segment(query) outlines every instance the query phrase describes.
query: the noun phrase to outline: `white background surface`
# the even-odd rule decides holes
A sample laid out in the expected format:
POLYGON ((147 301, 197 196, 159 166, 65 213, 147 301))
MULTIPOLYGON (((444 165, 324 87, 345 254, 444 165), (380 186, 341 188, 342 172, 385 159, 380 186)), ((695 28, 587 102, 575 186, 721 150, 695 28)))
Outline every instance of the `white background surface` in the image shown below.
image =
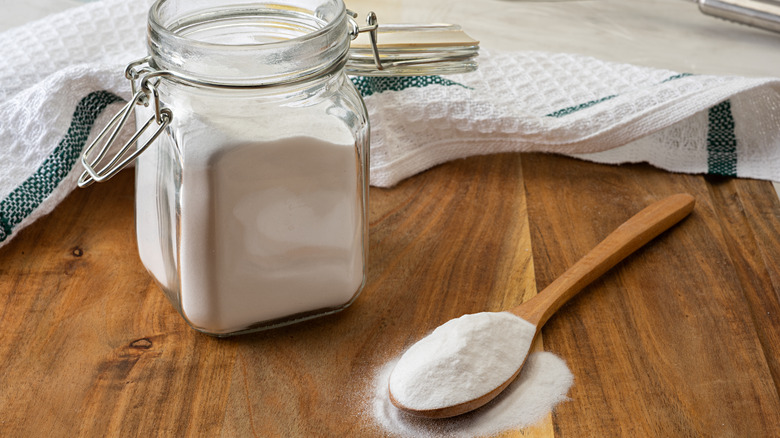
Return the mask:
POLYGON ((756 76, 780 76, 780 35, 720 20, 700 13, 696 4, 683 0, 560 0, 554 1, 512 0, 401 0, 392 1, 348 0, 348 7, 362 14, 373 8, 381 21, 428 22, 444 21, 461 24, 472 37, 480 40, 485 49, 536 50, 586 54, 605 60, 629 63, 692 73, 730 74, 756 76))
MULTIPOLYGON (((692 73, 729 74, 756 76, 780 76, 780 35, 724 21, 701 14, 696 4, 683 0, 376 0, 347 0, 347 6, 363 16, 370 10, 377 12, 380 22, 447 22, 461 24, 468 33, 480 40, 484 49, 523 50, 537 50, 586 54, 605 60, 623 62, 692 73)), ((0 30, 94 0, 0 0, 0 30)))
POLYGON ((79 0, 0 0, 0 30, 2 30, 22 24, 26 22, 41 18, 49 14, 80 5, 89 2, 89 0, 77 1, 79 0))

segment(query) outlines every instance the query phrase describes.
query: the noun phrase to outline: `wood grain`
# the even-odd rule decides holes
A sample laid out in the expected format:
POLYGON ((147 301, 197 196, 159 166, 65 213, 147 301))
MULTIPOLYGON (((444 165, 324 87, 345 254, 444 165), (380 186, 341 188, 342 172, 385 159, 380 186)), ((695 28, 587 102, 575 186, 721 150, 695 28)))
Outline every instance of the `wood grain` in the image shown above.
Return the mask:
POLYGON ((695 200, 692 196, 683 193, 672 195, 654 202, 637 213, 621 224, 557 278, 534 297, 513 308, 507 310, 535 325, 538 333, 551 316, 578 293, 621 261, 687 216, 694 208, 695 200))
POLYGON ((538 425, 506 436, 768 436, 780 429, 779 362, 780 209, 768 183, 675 175, 642 166, 602 166, 554 156, 508 154, 455 161, 410 178, 392 189, 371 189, 369 280, 366 289, 353 306, 340 314, 273 331, 219 340, 190 330, 142 268, 134 246, 132 173, 122 173, 109 183, 74 192, 54 212, 23 231, 0 252, 0 436, 386 436, 366 411, 376 369, 437 325, 464 313, 505 309, 534 296, 537 284, 545 286, 634 211, 671 193, 688 192, 697 196, 697 206, 691 217, 620 264, 552 317, 544 332, 544 347, 564 357, 576 376, 570 399, 538 425))
MULTIPOLYGON (((777 290, 755 290, 755 284, 741 282, 729 246, 745 247, 741 255, 755 260, 756 244, 748 239, 734 241, 722 231, 738 223, 723 223, 716 212, 724 208, 737 217, 745 214, 712 196, 712 186, 704 177, 679 175, 669 176, 647 166, 611 167, 534 155, 526 157, 523 162, 538 285, 546 285, 575 258, 643 203, 683 190, 696 196, 698 206, 690 217, 607 274, 550 320, 544 331, 548 349, 566 358, 576 378, 569 403, 562 404, 553 417, 558 436, 773 436, 780 428, 780 404, 770 368, 745 293, 777 295, 777 290)), ((768 197, 760 204, 777 219, 778 208, 777 198, 768 197)), ((753 274, 766 279, 770 273, 755 262, 753 274)), ((752 182, 734 181, 735 186, 751 186, 752 182)), ((735 233, 751 233, 748 225, 735 233)), ((761 223, 770 217, 750 219, 761 223)), ((750 198, 740 198, 742 202, 751 203, 750 198)))
POLYGON ((304 324, 258 334, 219 340, 192 331, 183 322, 143 270, 134 248, 132 174, 122 174, 110 182, 73 193, 53 214, 39 221, 0 251, 5 281, 0 287, 2 326, 0 333, 0 371, 4 377, 0 404, 1 436, 71 436, 75 434, 99 436, 349 436, 383 435, 367 413, 367 398, 376 369, 428 331, 462 313, 502 309, 535 293, 531 252, 519 155, 459 161, 427 172, 390 190, 371 189, 370 279, 361 297, 347 311, 304 324))

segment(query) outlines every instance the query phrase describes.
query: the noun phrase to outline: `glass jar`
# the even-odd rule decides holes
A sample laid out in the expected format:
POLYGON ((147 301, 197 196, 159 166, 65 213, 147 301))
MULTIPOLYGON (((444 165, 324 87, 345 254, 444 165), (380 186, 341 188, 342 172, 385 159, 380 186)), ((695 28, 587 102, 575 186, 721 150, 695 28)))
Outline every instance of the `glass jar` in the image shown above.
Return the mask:
MULTIPOLYGON (((370 32, 370 45, 354 50, 353 71, 383 75, 471 71, 478 46, 468 38, 466 49, 434 44, 422 51, 416 42, 409 50, 393 48, 385 59, 392 70, 384 69, 377 46, 376 16, 369 14, 367 27, 359 28, 340 0, 158 0, 150 9, 148 20, 148 57, 130 64, 125 72, 132 85, 133 98, 83 153, 80 187, 109 178, 127 164, 136 161, 136 234, 140 259, 187 323, 197 330, 211 335, 225 336, 284 325, 341 310, 351 304, 365 285, 368 244, 368 209, 369 123, 363 100, 344 71, 350 56, 350 43, 360 32, 370 32), (135 110, 137 133, 118 151, 113 151, 117 134, 135 110), (104 144, 94 156, 91 152, 100 141, 104 144)), ((454 32, 459 27, 435 25, 388 30, 454 32)))
MULTIPOLYGON (((349 23, 341 0, 296 0, 287 2, 159 0, 149 12, 149 58, 131 67, 137 88, 148 87, 155 102, 146 107, 135 105, 139 129, 155 116, 155 108, 169 109, 167 125, 136 161, 136 232, 140 259, 179 312, 194 329, 214 335, 228 335, 277 326, 341 310, 355 299, 365 284, 367 253, 368 118, 362 99, 343 71, 349 47, 349 23)), ((143 131, 138 144, 148 143, 154 132, 143 131)))

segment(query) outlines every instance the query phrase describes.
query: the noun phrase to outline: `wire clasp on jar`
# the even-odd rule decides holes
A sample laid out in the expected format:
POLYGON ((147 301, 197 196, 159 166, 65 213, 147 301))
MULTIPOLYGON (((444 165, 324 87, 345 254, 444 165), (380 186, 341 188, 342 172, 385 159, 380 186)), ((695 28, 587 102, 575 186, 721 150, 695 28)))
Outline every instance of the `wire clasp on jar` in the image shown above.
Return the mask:
POLYGON ((378 20, 376 14, 372 11, 367 14, 366 19, 367 26, 360 27, 354 19, 358 16, 358 14, 348 9, 346 10, 351 27, 349 33, 353 41, 359 34, 365 32, 369 32, 369 38, 375 65, 378 70, 383 70, 383 66, 380 57, 377 40, 378 28, 378 20))
POLYGON ((129 164, 153 143, 174 117, 170 109, 161 107, 157 86, 160 78, 152 74, 153 70, 148 67, 149 57, 145 57, 128 65, 124 74, 131 83, 133 97, 108 123, 88 147, 83 150, 81 157, 81 163, 85 170, 78 180, 78 187, 85 187, 90 185, 94 182, 102 182, 112 177, 129 164), (155 113, 109 160, 106 157, 114 144, 121 130, 127 122, 131 113, 136 105, 148 106, 153 103, 155 113), (158 126, 148 140, 132 152, 128 153, 131 148, 154 123, 158 126), (93 152, 102 142, 102 145, 93 157, 93 152), (136 87, 136 80, 140 85, 136 87))
POLYGON ((348 33, 352 40, 345 71, 348 75, 359 76, 417 76, 464 73, 476 70, 479 42, 470 37, 457 25, 439 23, 425 24, 379 24, 375 12, 369 12, 366 17, 366 26, 359 26, 355 20, 356 13, 347 9, 348 33), (367 41, 358 41, 360 33, 367 33, 367 41))

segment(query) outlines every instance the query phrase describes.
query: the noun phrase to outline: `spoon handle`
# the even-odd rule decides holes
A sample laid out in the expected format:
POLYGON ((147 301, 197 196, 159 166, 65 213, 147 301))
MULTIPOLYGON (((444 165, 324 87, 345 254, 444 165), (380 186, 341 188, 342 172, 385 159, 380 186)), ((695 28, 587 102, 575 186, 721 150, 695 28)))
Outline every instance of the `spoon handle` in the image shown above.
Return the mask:
POLYGON ((536 325, 538 331, 560 307, 586 286, 613 267, 629 255, 684 218, 693 210, 695 199, 689 194, 677 194, 656 202, 645 208, 625 222, 541 292, 529 300, 509 311, 536 325))

